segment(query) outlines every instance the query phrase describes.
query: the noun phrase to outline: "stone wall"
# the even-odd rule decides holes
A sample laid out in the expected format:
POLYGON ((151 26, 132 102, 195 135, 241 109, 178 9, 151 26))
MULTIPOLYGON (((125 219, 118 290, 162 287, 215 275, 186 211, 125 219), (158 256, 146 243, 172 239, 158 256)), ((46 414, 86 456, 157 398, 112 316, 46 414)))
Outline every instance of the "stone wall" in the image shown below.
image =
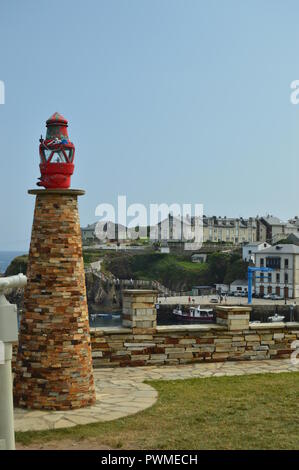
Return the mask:
POLYGON ((106 328, 102 329, 96 328, 91 330, 92 355, 94 367, 161 365, 171 365, 209 361, 214 362, 228 360, 232 361, 243 360, 257 360, 283 358, 289 358, 292 352, 291 345, 294 340, 299 339, 299 324, 272 325, 268 324, 251 324, 247 329, 230 331, 224 326, 214 324, 210 326, 205 325, 163 326, 157 327, 156 333, 148 334, 134 334, 131 329, 123 328, 106 328))
POLYGON ((249 323, 250 307, 222 306, 217 307, 216 314, 216 323, 207 325, 183 325, 161 326, 155 327, 154 302, 155 298, 153 292, 147 292, 127 291, 124 300, 124 323, 126 327, 120 328, 95 328, 91 330, 91 336, 92 354, 94 367, 161 365, 173 365, 206 361, 243 360, 257 360, 281 358, 289 358, 293 350, 291 346, 293 341, 299 339, 299 323, 281 323, 277 324, 263 323, 249 323), (135 324, 136 318, 146 323, 135 324))
POLYGON ((124 292, 123 327, 99 328, 91 328, 91 343, 93 364, 94 368, 157 365, 173 365, 189 363, 226 361, 259 360, 282 358, 289 358, 293 351, 292 342, 299 339, 299 323, 249 323, 250 307, 226 306, 218 306, 216 312, 216 323, 211 324, 156 326, 156 312, 155 305, 156 293, 152 291, 140 291, 134 290, 124 292))

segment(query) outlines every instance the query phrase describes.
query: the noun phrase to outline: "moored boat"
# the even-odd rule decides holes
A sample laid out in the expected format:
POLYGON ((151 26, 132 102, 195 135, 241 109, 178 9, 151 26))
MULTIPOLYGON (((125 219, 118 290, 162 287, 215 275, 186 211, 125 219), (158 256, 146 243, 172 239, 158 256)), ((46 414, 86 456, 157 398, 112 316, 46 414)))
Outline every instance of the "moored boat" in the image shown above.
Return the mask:
POLYGON ((272 322, 283 322, 285 318, 285 316, 279 315, 276 313, 274 316, 268 317, 269 321, 272 322))
POLYGON ((193 321, 197 321, 205 323, 209 322, 213 322, 214 317, 213 310, 214 309, 206 308, 201 309, 200 305, 198 305, 198 307, 189 306, 187 310, 183 310, 182 306, 178 305, 173 311, 173 315, 183 320, 193 321))

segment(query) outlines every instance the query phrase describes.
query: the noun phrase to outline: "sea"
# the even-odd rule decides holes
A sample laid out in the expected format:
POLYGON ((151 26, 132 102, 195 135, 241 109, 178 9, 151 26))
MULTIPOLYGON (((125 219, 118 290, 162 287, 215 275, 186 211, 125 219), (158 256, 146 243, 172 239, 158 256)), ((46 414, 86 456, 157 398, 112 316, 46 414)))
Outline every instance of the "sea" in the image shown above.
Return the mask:
POLYGON ((24 252, 20 251, 0 251, 0 273, 5 273, 6 270, 9 265, 14 258, 16 257, 24 254, 24 252))

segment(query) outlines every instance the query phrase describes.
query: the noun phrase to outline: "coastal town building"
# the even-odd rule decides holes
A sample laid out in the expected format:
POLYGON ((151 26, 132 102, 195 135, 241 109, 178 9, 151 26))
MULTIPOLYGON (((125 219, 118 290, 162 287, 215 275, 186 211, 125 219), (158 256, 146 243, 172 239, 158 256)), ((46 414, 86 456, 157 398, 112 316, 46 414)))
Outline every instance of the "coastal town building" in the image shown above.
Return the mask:
POLYGON ((230 291, 230 287, 229 284, 217 283, 216 285, 215 283, 216 291, 219 294, 226 294, 230 291))
POLYGON ((282 240, 287 238, 288 235, 295 233, 299 234, 299 221, 298 217, 295 217, 286 222, 283 221, 276 217, 272 215, 268 215, 257 219, 257 241, 266 241, 272 244, 276 243, 282 240))
POLYGON ((262 242, 258 241, 256 242, 248 243, 242 247, 242 257, 243 261, 250 263, 255 263, 255 256, 257 252, 263 249, 268 248, 272 246, 266 242, 262 242))
POLYGON ((292 234, 297 234, 299 237, 299 218, 295 217, 286 222, 282 221, 278 217, 271 215, 260 217, 238 218, 215 216, 205 216, 198 218, 188 216, 184 217, 179 217, 170 215, 155 225, 147 227, 127 228, 123 225, 111 222, 106 222, 94 223, 81 228, 82 240, 84 245, 95 244, 102 241, 106 242, 115 241, 124 242, 127 240, 139 239, 148 240, 153 243, 164 241, 175 243, 193 242, 195 235, 195 231, 201 229, 200 236, 200 241, 204 243, 219 243, 233 245, 238 245, 253 244, 256 242, 266 242, 271 245, 285 239, 292 234), (107 236, 105 240, 100 240, 96 233, 99 228, 107 232, 107 236))
POLYGON ((240 218, 214 217, 208 217, 204 215, 202 219, 192 217, 180 218, 170 216, 159 223, 156 230, 152 229, 151 233, 156 233, 156 240, 178 240, 190 241, 194 239, 195 235, 195 230, 202 229, 201 238, 203 242, 237 244, 241 244, 256 241, 257 227, 256 220, 253 218, 246 219, 240 218))
POLYGON ((256 267, 263 267, 272 268, 274 272, 264 273, 260 273, 255 279, 255 289, 257 294, 261 296, 275 294, 280 297, 289 298, 295 298, 299 296, 299 246, 291 244, 281 244, 261 250, 256 253, 256 267))
POLYGON ((248 290, 248 281, 245 279, 240 279, 233 281, 230 285, 230 292, 235 295, 238 294, 247 294, 248 290))
POLYGON ((85 227, 81 228, 81 230, 82 242, 85 244, 93 243, 97 241, 95 231, 96 223, 92 223, 94 224, 89 224, 85 227))

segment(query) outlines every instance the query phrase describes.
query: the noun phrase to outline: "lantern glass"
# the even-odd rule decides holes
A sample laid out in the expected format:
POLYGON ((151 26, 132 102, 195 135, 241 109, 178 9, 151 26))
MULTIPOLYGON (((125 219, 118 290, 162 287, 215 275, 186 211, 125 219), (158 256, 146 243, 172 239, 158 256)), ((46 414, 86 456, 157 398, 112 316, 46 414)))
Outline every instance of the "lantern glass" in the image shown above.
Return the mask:
POLYGON ((44 160, 47 161, 48 161, 51 156, 52 152, 51 150, 43 149, 42 153, 44 157, 44 160))
POLYGON ((63 152, 62 151, 59 151, 55 152, 53 157, 52 160, 53 163, 68 163, 68 161, 65 156, 63 152))
POLYGON ((70 150, 68 149, 64 149, 64 152, 67 157, 68 161, 69 163, 70 161, 70 150))

